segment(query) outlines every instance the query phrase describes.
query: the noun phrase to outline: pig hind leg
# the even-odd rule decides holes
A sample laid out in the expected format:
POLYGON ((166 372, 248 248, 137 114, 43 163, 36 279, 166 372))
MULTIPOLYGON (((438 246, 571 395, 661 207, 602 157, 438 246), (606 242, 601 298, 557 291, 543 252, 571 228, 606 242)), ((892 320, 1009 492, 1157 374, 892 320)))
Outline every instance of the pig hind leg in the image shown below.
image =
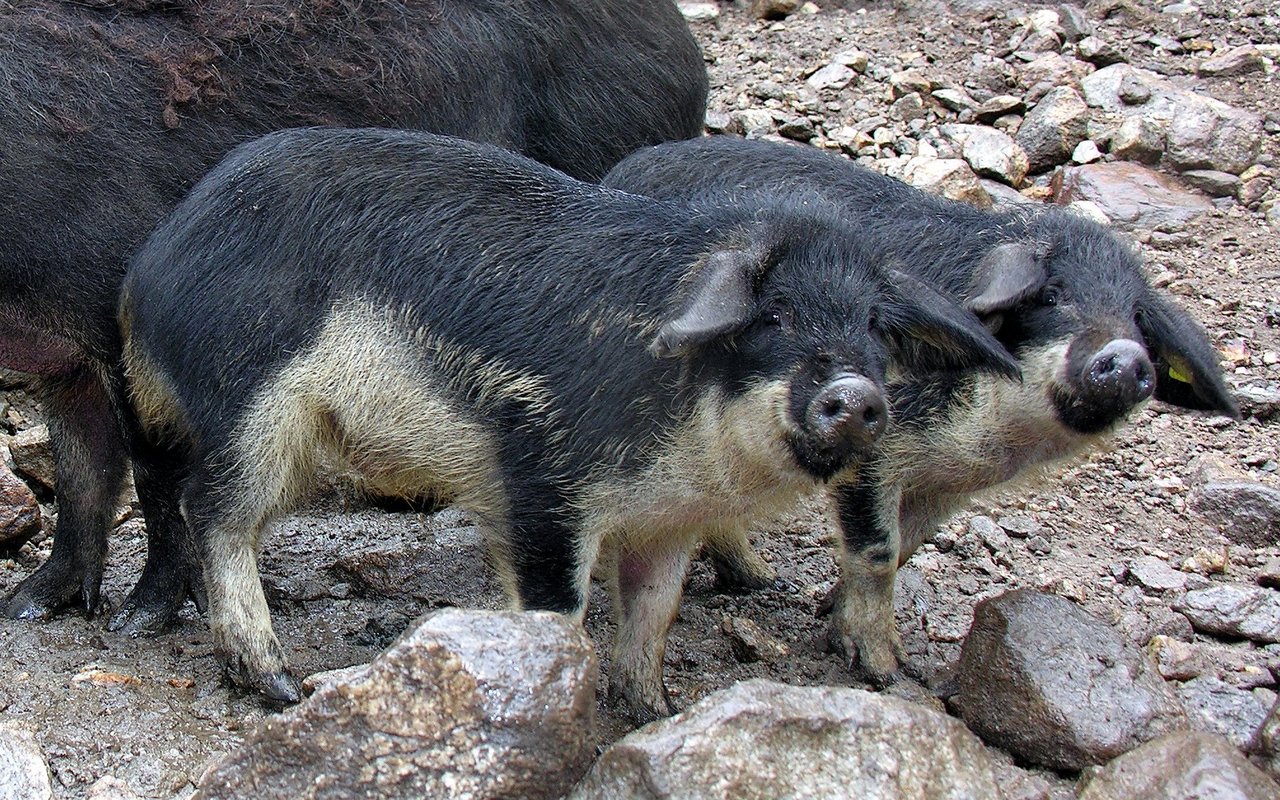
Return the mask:
POLYGON ((182 485, 189 467, 187 455, 176 449, 145 443, 138 437, 134 455, 134 480, 145 516, 148 544, 146 563, 137 584, 108 622, 107 629, 134 635, 160 633, 172 627, 185 600, 191 596, 199 610, 206 610, 206 601, 198 546, 181 514, 180 501, 182 485))
MULTIPOLYGON (((309 422, 304 413, 290 414, 290 424, 264 425, 254 418, 238 426, 240 443, 199 457, 182 497, 183 514, 201 548, 210 620, 215 646, 233 683, 258 690, 274 701, 292 704, 300 699, 300 685, 287 671, 286 658, 273 630, 256 558, 262 533, 272 519, 291 510, 314 483, 320 442, 319 428, 309 422)), ((289 413, 287 400, 274 408, 275 413, 289 413)))
POLYGON ((58 501, 58 517, 51 556, 45 564, 23 582, 3 606, 5 616, 17 619, 47 619, 65 607, 76 605, 93 614, 98 608, 109 532, 123 490, 127 459, 125 443, 103 382, 95 369, 84 366, 59 376, 42 378, 38 387, 48 418, 58 501))
POLYGON ((732 593, 743 593, 763 590, 773 586, 777 579, 776 572, 752 547, 746 531, 736 529, 711 534, 703 544, 703 556, 709 560, 715 572, 717 589, 732 593))

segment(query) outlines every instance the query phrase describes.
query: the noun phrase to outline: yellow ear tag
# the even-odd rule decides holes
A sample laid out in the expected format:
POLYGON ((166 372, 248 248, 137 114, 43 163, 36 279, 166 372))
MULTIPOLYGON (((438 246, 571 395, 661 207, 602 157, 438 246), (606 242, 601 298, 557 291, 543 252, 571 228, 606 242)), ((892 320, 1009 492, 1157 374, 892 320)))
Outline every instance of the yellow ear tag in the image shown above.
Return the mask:
POLYGON ((1189 384, 1193 381, 1187 376, 1179 371, 1170 364, 1167 371, 1170 378, 1177 381, 1189 384))

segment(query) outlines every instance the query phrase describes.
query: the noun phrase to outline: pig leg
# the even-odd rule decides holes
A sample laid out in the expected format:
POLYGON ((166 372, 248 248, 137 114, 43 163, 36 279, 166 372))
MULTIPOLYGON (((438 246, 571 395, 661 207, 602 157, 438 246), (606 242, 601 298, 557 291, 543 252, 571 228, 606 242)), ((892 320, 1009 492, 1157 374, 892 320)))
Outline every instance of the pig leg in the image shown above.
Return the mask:
POLYGON ((638 725, 671 715, 675 711, 663 683, 663 665, 668 631, 677 613, 685 576, 695 542, 675 536, 655 538, 639 550, 627 550, 625 542, 616 557, 616 573, 612 576, 615 613, 617 621, 609 693, 611 700, 621 700, 638 725))
POLYGON ((711 561, 716 574, 716 587, 722 590, 733 593, 742 593, 762 590, 770 587, 777 578, 775 571, 752 547, 746 530, 733 529, 710 534, 703 545, 703 555, 711 561))
POLYGON ((160 633, 174 626, 178 613, 189 595, 200 611, 206 610, 206 601, 198 547, 181 515, 180 505, 181 487, 187 468, 186 461, 179 452, 141 443, 134 449, 134 480, 145 516, 148 541, 147 559, 142 574, 134 588, 107 624, 108 629, 132 635, 160 633))
POLYGON ((127 458, 125 443, 103 383, 94 369, 83 366, 60 375, 42 378, 37 385, 47 413, 55 469, 58 515, 51 556, 36 572, 27 578, 4 604, 3 613, 8 618, 42 620, 73 604, 92 614, 97 611, 109 532, 124 485, 127 458))
POLYGON ((285 655, 274 633, 258 567, 257 554, 262 531, 274 517, 287 511, 306 490, 315 472, 288 447, 274 446, 268 435, 258 452, 247 454, 237 467, 217 469, 212 466, 236 462, 235 457, 224 453, 198 460, 182 497, 183 514, 201 548, 211 627, 215 648, 231 681, 238 685, 262 692, 268 698, 279 703, 297 703, 301 695, 299 682, 288 673, 285 655))
POLYGON ((840 577, 832 596, 831 639, 843 647, 851 669, 858 668, 872 683, 882 686, 896 681, 904 654, 894 618, 893 593, 900 552, 898 517, 899 493, 880 486, 870 470, 864 470, 857 483, 839 488, 834 492, 840 533, 840 577))

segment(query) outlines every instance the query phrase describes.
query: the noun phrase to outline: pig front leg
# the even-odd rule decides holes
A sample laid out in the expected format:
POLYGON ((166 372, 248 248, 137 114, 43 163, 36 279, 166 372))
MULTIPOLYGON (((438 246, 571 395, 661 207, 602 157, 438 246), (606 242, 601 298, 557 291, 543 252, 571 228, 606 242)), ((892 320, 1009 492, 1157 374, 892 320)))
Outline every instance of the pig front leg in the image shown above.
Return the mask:
POLYGON ((897 680, 899 668, 905 656, 894 618, 893 593, 900 552, 898 517, 899 493, 881 486, 871 470, 864 470, 857 483, 837 488, 833 493, 840 532, 839 558, 840 577, 830 597, 832 641, 843 648, 851 670, 859 671, 875 685, 884 686, 897 680))
POLYGON ((617 624, 609 689, 610 701, 622 701, 637 725, 672 715, 676 710, 670 701, 663 679, 663 665, 668 631, 677 613, 685 576, 695 542, 681 537, 656 538, 633 550, 624 542, 616 556, 613 592, 617 624))

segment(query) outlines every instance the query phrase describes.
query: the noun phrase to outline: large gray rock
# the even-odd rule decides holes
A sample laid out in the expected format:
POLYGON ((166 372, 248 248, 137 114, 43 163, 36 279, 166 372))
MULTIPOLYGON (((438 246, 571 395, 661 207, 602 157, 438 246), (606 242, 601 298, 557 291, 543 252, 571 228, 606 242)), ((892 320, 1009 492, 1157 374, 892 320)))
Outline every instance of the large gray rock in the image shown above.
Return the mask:
POLYGON ((985 740, 1031 762, 1060 769, 1077 770, 1091 764, 1101 764, 1143 742, 1188 725, 1186 716, 1177 698, 1142 652, 1126 643, 1113 628, 1060 597, 1023 588, 979 603, 957 667, 959 691, 952 700, 961 717, 985 740))
POLYGON ((1188 618, 1195 629, 1202 632, 1245 638, 1260 642, 1280 642, 1280 592, 1260 587, 1232 584, 1224 584, 1187 592, 1173 607, 1188 618))
POLYGON ((1069 87, 1058 87, 1047 93, 1026 116, 1015 138, 1027 155, 1030 171, 1036 174, 1068 160, 1076 146, 1088 136, 1089 108, 1077 92, 1069 87))
POLYGON ((265 721, 241 746, 210 768, 201 779, 197 798, 295 798, 398 797, 559 798, 585 771, 593 757, 596 663, 591 643, 581 628, 562 616, 546 612, 489 612, 446 609, 431 614, 362 672, 324 684, 307 702, 265 721))
POLYGON ((642 727, 609 747, 570 796, 571 800, 657 800, 661 798, 745 800, 848 797, 863 800, 984 800, 1001 797, 992 762, 979 741, 955 719, 913 703, 856 689, 833 687, 798 687, 752 679, 711 695, 676 716, 642 727))
POLYGON ((1019 186, 1025 177, 1029 168, 1028 156, 1010 136, 993 128, 980 125, 956 124, 943 126, 943 133, 960 145, 962 157, 978 175, 994 178, 1013 187, 1019 186))
POLYGON ((1086 199, 1095 203, 1113 223, 1122 228, 1157 230, 1180 230, 1191 220, 1214 210, 1212 203, 1202 195, 1183 189, 1172 179, 1136 164, 1125 162, 1112 162, 1062 168, 1054 177, 1055 201, 1063 205, 1086 199))
POLYGON ((1154 72, 1122 64, 1116 64, 1096 71, 1081 80, 1083 96, 1089 106, 1127 117, 1144 117, 1166 130, 1165 161, 1179 169, 1209 169, 1238 174, 1256 162, 1265 136, 1262 115, 1236 108, 1213 98, 1180 88, 1154 72))
POLYGON ((1112 761, 1091 780, 1080 795, 1080 800, 1274 800, 1280 796, 1280 786, 1243 758, 1237 750, 1219 737, 1201 733, 1174 733, 1144 745, 1112 761))
POLYGON ((0 546, 9 549, 17 547, 40 531, 41 527, 41 512, 36 498, 28 486, 9 470, 8 466, 0 458, 0 546))
POLYGON ((49 770, 40 749, 31 733, 8 724, 0 724, 0 800, 53 800, 49 770))
POLYGON ((1265 70, 1266 62, 1261 52, 1251 44, 1245 44, 1231 49, 1222 54, 1216 54, 1200 63, 1196 68, 1197 74, 1207 77, 1223 77, 1243 75, 1252 72, 1260 72, 1265 70))
POLYGON ((1236 480, 1224 475, 1222 479, 1211 479, 1194 489, 1188 498, 1190 508, 1210 521, 1232 542, 1258 548, 1280 544, 1280 490, 1247 478, 1236 480))
POLYGON ((1177 691, 1186 709, 1193 728, 1222 736, 1239 748, 1246 748, 1265 719, 1274 698, 1264 697, 1268 690, 1252 691, 1239 689, 1215 677, 1206 675, 1178 685, 1177 691))

